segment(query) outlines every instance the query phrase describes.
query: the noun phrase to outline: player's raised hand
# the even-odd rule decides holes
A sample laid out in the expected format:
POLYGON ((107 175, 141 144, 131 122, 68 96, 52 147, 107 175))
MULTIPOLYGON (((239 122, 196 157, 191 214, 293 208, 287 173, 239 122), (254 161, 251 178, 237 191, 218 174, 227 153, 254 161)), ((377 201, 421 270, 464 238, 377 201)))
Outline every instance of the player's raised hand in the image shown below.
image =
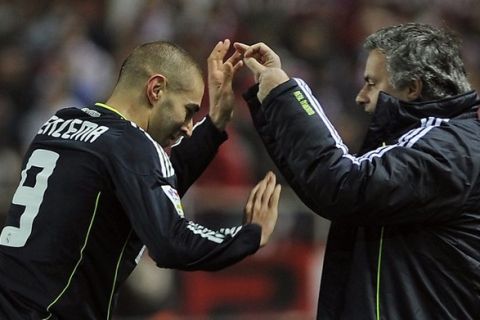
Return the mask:
POLYGON ((242 58, 240 53, 236 50, 225 62, 224 59, 230 46, 230 40, 226 39, 217 43, 207 60, 208 64, 208 86, 210 106, 209 107, 209 114, 214 124, 218 129, 223 130, 232 117, 234 104, 234 96, 232 88, 232 80, 235 73, 243 64, 242 58))
POLYGON ((264 246, 268 241, 274 229, 278 215, 278 204, 282 185, 276 184, 276 176, 272 172, 268 172, 264 179, 261 180, 252 190, 247 201, 245 208, 245 223, 254 223, 259 224, 262 228, 260 246, 264 246))
POLYGON ((281 69, 281 61, 278 55, 264 43, 258 43, 250 46, 242 43, 236 42, 234 46, 237 52, 243 55, 244 59, 244 62, 254 75, 255 81, 259 83, 259 90, 257 95, 261 103, 268 94, 275 87, 289 79, 288 75, 281 69))

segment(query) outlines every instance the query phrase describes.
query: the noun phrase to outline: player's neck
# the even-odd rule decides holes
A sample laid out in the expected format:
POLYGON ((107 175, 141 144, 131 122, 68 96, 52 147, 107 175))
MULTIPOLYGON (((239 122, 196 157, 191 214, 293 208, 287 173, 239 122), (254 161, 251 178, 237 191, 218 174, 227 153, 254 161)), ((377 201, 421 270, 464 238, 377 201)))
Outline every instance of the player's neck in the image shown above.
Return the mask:
POLYGON ((145 130, 146 130, 148 121, 148 117, 147 112, 148 108, 144 108, 136 103, 133 103, 131 99, 120 97, 121 96, 112 95, 105 103, 105 104, 119 112, 125 119, 133 122, 145 130))

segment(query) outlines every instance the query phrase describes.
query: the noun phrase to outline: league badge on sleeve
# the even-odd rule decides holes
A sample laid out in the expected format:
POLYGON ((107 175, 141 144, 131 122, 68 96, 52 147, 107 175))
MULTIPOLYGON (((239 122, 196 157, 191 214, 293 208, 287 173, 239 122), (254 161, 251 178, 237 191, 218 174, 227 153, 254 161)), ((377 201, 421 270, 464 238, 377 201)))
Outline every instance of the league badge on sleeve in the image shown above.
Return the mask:
POLYGON ((179 216, 183 218, 184 216, 183 208, 181 202, 180 198, 176 190, 169 185, 162 185, 162 188, 164 192, 171 201, 173 204, 179 216))

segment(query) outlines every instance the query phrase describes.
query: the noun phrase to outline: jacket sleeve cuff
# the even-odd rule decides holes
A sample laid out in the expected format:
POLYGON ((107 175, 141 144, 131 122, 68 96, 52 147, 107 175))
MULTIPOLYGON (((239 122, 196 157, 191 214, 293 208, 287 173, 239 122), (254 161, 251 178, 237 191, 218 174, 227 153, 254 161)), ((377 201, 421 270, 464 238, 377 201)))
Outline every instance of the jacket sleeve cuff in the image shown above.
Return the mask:
POLYGON ((242 95, 244 99, 247 103, 251 111, 254 111, 260 108, 261 104, 257 96, 259 85, 257 82, 256 84, 252 86, 242 95))
POLYGON ((228 135, 226 131, 224 130, 219 130, 213 123, 209 115, 206 115, 205 120, 203 126, 204 124, 205 128, 211 133, 212 142, 213 141, 219 145, 221 144, 228 139, 228 135))
POLYGON ((262 102, 262 106, 265 108, 271 104, 271 101, 280 95, 292 89, 292 88, 297 86, 297 82, 293 79, 289 79, 288 81, 284 82, 273 89, 272 89, 262 102))

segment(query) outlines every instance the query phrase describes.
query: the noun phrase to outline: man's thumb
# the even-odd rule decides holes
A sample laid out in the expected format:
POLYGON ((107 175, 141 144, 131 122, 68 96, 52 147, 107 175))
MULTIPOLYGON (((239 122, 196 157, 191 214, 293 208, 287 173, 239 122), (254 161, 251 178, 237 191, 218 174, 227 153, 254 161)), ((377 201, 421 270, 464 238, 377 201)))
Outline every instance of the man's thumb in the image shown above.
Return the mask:
POLYGON ((244 58, 244 62, 246 65, 252 72, 257 73, 262 73, 265 69, 267 67, 265 67, 258 62, 255 58, 249 57, 248 58, 244 58))

